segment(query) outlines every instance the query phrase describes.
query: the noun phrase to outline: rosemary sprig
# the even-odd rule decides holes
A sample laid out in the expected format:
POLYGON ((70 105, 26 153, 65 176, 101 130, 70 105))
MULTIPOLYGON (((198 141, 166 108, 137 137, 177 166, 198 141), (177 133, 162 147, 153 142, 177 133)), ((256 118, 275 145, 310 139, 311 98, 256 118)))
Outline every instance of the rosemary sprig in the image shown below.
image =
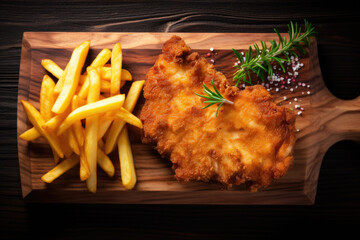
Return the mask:
POLYGON ((211 81, 215 92, 210 90, 205 84, 203 81, 204 90, 203 88, 203 90, 206 95, 207 93, 207 96, 196 93, 195 94, 202 98, 209 99, 203 102, 205 103, 209 103, 208 105, 202 108, 203 109, 207 108, 215 104, 221 103, 218 106, 216 113, 216 117, 217 117, 219 109, 224 103, 233 104, 234 104, 233 102, 228 100, 223 97, 217 89, 212 79, 211 81))
POLYGON ((255 73, 264 83, 264 72, 271 76, 273 72, 271 62, 277 62, 285 73, 285 68, 282 62, 290 62, 290 55, 297 57, 296 49, 303 53, 305 53, 304 45, 309 45, 310 42, 309 37, 316 34, 315 28, 306 20, 304 20, 305 24, 303 34, 300 26, 299 28, 296 22, 294 26, 292 20, 288 26, 289 41, 286 37, 282 37, 276 29, 274 30, 278 37, 278 43, 274 39, 270 41, 271 46, 269 48, 264 41, 260 40, 262 51, 256 43, 249 47, 249 51, 244 56, 234 49, 232 50, 240 62, 240 65, 236 66, 238 69, 234 75, 233 80, 237 81, 235 85, 236 87, 241 80, 253 86, 250 73, 251 72, 255 73), (285 58, 278 57, 282 54, 285 58), (253 55, 253 48, 255 51, 255 55, 253 55))

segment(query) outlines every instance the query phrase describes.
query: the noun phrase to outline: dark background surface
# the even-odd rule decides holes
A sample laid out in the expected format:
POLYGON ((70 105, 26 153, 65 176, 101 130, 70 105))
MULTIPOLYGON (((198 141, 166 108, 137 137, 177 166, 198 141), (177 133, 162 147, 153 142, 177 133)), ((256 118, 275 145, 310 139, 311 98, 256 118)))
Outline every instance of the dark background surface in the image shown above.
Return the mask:
POLYGON ((286 24, 291 20, 303 22, 304 17, 312 23, 319 33, 318 42, 319 57, 322 73, 327 86, 333 94, 342 99, 352 99, 359 96, 360 85, 359 72, 360 43, 359 36, 360 25, 358 7, 350 2, 338 1, 334 3, 319 4, 313 1, 218 1, 199 1, 189 2, 173 1, 161 2, 131 1, 91 3, 68 1, 53 3, 46 1, 35 2, 1 1, 0 6, 0 201, 0 238, 5 239, 19 238, 24 239, 153 239, 229 239, 308 238, 315 235, 321 237, 338 236, 344 239, 357 232, 360 225, 360 144, 350 141, 343 141, 335 144, 328 151, 322 163, 315 206, 211 206, 189 205, 113 205, 29 204, 22 201, 17 150, 16 120, 18 79, 22 35, 26 31, 73 31, 148 32, 272 32, 274 27, 283 32, 287 30, 286 24))

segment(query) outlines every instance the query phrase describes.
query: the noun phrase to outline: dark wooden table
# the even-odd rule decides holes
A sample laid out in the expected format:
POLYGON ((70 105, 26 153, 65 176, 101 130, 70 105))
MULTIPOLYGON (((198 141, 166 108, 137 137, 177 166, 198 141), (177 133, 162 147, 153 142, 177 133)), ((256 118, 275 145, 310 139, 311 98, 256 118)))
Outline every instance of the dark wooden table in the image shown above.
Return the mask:
POLYGON ((332 3, 320 4, 310 1, 222 1, 218 3, 211 1, 201 1, 183 2, 179 1, 157 2, 133 1, 90 3, 71 1, 52 3, 48 1, 33 2, 11 1, 1 1, 0 6, 0 188, 0 238, 7 239, 19 238, 54 239, 198 239, 250 239, 307 237, 316 235, 321 236, 340 236, 344 239, 357 231, 360 221, 360 144, 350 141, 342 141, 332 146, 325 155, 321 169, 315 206, 214 206, 184 205, 107 205, 33 204, 25 203, 22 198, 17 151, 16 118, 18 79, 22 34, 26 31, 74 31, 147 32, 272 32, 273 26, 283 33, 287 29, 286 25, 290 20, 301 21, 305 18, 314 24, 319 33, 318 42, 319 56, 323 77, 332 93, 341 99, 352 99, 359 96, 360 82, 358 70, 360 65, 360 42, 359 38, 360 22, 357 6, 343 1, 332 3))

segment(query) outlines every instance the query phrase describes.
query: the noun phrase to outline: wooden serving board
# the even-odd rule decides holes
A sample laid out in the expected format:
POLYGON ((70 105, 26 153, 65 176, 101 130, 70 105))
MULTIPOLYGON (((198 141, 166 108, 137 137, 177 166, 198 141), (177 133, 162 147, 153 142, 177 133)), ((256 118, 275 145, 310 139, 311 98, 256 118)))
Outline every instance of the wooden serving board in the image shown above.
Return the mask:
MULTIPOLYGON (((360 141, 360 98, 348 101, 337 99, 327 89, 322 78, 318 57, 316 40, 312 39, 308 54, 302 56, 300 60, 304 65, 299 71, 299 75, 294 83, 285 84, 286 88, 279 88, 278 92, 273 84, 270 91, 278 104, 294 108, 296 112, 295 105, 299 105, 305 109, 296 121, 297 136, 294 164, 285 176, 275 182, 270 186, 255 193, 251 193, 245 190, 244 185, 226 189, 215 183, 190 182, 185 184, 177 182, 169 160, 161 158, 153 148, 140 142, 140 132, 133 128, 129 129, 137 176, 137 184, 134 190, 128 191, 122 186, 118 158, 115 153, 111 155, 116 170, 114 179, 110 179, 102 170, 98 169, 98 192, 94 194, 89 193, 84 182, 79 180, 79 166, 75 167, 49 185, 41 181, 40 177, 55 166, 50 149, 43 138, 30 143, 18 138, 19 162, 23 197, 28 201, 41 202, 84 203, 168 204, 271 204, 304 205, 313 204, 315 200, 318 178, 323 156, 329 147, 336 142, 345 139, 360 141), (298 83, 305 83, 299 87, 298 83)), ((25 32, 23 38, 18 94, 18 136, 31 126, 20 103, 21 99, 28 100, 38 108, 40 85, 43 75, 47 73, 40 64, 42 58, 49 58, 55 61, 60 67, 64 68, 70 57, 72 50, 82 41, 91 40, 91 46, 86 65, 92 60, 100 50, 106 47, 111 49, 116 42, 120 42, 123 49, 123 67, 129 70, 133 75, 134 80, 142 80, 161 52, 162 44, 174 34, 172 33, 95 33, 25 32)), ((274 33, 175 33, 183 38, 190 47, 205 57, 211 47, 216 49, 207 60, 215 59, 214 67, 230 78, 235 70, 232 66, 236 60, 230 48, 244 49, 261 39, 266 41, 277 38, 274 33)), ((138 115, 144 101, 142 97, 133 113, 138 115)))

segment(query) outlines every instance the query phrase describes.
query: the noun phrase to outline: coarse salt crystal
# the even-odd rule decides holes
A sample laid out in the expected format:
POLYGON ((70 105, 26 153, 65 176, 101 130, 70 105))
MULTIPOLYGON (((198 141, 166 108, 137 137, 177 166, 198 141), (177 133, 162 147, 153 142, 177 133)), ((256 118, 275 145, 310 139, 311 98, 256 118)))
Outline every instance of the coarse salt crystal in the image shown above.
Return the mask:
POLYGON ((293 98, 295 99, 293 100, 297 102, 299 100, 297 98, 293 98))
POLYGON ((300 111, 296 114, 300 116, 301 114, 302 116, 302 111, 300 111))
POLYGON ((214 48, 210 48, 210 51, 214 51, 214 48))
POLYGON ((295 90, 292 88, 290 88, 290 91, 293 92, 295 90))
POLYGON ((300 108, 300 105, 296 105, 293 107, 297 108, 300 108))
POLYGON ((288 98, 285 96, 282 98, 285 100, 288 98))
POLYGON ((310 91, 307 91, 307 94, 310 95, 310 91))

